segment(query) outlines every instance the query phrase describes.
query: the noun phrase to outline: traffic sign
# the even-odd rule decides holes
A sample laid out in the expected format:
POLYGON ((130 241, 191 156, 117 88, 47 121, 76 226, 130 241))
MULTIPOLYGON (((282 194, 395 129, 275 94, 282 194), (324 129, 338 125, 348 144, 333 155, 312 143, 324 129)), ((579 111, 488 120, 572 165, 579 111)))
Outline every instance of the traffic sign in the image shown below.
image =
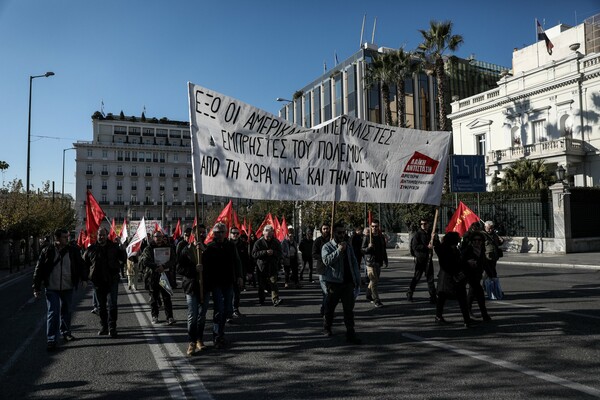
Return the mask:
POLYGON ((483 155, 450 155, 450 180, 451 192, 486 192, 486 187, 485 160, 483 155))

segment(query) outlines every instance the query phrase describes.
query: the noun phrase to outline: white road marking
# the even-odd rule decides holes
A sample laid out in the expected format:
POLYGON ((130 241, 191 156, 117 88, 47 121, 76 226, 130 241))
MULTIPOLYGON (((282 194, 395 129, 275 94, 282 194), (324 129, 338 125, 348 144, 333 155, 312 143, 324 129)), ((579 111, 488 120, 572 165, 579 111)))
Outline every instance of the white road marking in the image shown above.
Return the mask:
POLYGON ((441 342, 433 340, 429 340, 419 336, 403 332, 402 336, 410 339, 416 341, 469 357, 524 374, 555 384, 599 398, 600 398, 600 390, 581 384, 574 382, 549 374, 543 372, 530 369, 511 362, 497 359, 486 355, 463 349, 441 342))
POLYGON ((576 312, 565 310, 560 310, 552 309, 545 307, 541 307, 533 305, 527 305, 509 302, 503 301, 492 301, 495 303, 510 306, 540 310, 541 311, 551 313, 559 313, 571 315, 575 316, 600 320, 600 316, 595 316, 593 315, 576 312))
POLYGON ((172 399, 187 399, 185 389, 188 391, 193 399, 208 400, 214 400, 203 384, 200 377, 197 373, 195 367, 190 364, 186 355, 184 355, 167 330, 159 330, 162 326, 156 326, 152 325, 148 309, 142 306, 147 302, 144 296, 147 292, 143 291, 132 292, 127 289, 127 285, 123 284, 124 289, 127 293, 141 328, 145 331, 151 330, 148 336, 151 337, 149 346, 172 399), (181 385, 184 382, 185 388, 181 385))

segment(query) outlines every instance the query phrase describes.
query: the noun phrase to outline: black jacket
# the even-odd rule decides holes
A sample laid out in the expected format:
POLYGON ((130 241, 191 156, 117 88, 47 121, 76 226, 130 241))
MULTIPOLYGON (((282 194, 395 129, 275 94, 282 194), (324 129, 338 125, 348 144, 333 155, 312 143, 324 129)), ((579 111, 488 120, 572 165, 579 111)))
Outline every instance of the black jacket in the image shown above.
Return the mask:
POLYGON ((269 276, 277 275, 281 261, 282 255, 282 251, 280 242, 275 237, 268 241, 264 239, 266 238, 262 237, 255 242, 252 252, 252 256, 256 261, 258 270, 262 272, 266 271, 269 276), (268 255, 266 251, 270 249, 274 251, 272 255, 268 255))
POLYGON ((126 252, 120 246, 113 242, 107 241, 104 247, 97 242, 88 247, 84 254, 84 259, 86 266, 89 270, 89 279, 93 282, 95 286, 109 286, 114 282, 119 280, 120 264, 126 262, 126 252))
POLYGON ((325 265, 322 260, 322 248, 331 238, 326 239, 321 235, 314 240, 312 252, 312 256, 315 268, 316 275, 323 275, 325 272, 325 265))
POLYGON ((368 267, 374 264, 378 264, 380 266, 383 264, 388 265, 388 260, 384 236, 380 234, 378 235, 373 235, 372 240, 373 246, 369 248, 369 244, 372 236, 365 235, 362 242, 362 251, 365 256, 365 261, 368 267))
POLYGON ((216 241, 210 242, 202 254, 203 275, 204 287, 208 290, 212 290, 217 287, 227 287, 236 284, 236 280, 242 276, 242 270, 240 261, 236 247, 232 242, 227 239, 220 243, 216 241))

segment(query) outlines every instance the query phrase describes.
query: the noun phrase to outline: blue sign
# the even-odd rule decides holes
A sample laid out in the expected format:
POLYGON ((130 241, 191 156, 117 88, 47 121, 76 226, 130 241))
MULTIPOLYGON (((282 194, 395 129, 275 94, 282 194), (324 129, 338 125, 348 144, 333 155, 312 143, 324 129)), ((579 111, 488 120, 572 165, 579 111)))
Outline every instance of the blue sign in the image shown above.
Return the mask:
POLYGON ((450 180, 451 192, 486 192, 486 187, 485 160, 483 155, 450 155, 450 180))

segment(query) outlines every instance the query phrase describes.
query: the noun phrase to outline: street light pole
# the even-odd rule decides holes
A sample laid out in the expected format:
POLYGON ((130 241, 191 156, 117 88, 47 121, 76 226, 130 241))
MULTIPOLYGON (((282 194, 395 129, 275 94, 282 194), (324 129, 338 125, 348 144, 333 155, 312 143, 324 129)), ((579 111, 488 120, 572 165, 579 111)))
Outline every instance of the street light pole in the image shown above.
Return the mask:
MULTIPOLYGON (((29 98, 28 121, 28 126, 27 149, 27 162, 26 181, 27 205, 29 206, 29 202, 30 182, 30 159, 31 137, 31 115, 32 93, 32 85, 33 79, 41 77, 49 77, 55 75, 54 73, 49 71, 42 75, 30 76, 29 89, 29 98)), ((29 208, 28 206, 28 212, 29 208)))
POLYGON ((53 72, 49 71, 42 75, 30 76, 29 89, 29 97, 28 120, 27 150, 26 183, 26 197, 27 219, 27 227, 26 249, 25 260, 28 266, 29 265, 30 259, 30 242, 29 227, 30 205, 30 159, 31 137, 31 115, 32 93, 32 85, 33 79, 41 77, 49 77, 55 75, 53 72))
POLYGON ((68 150, 74 150, 77 148, 72 147, 71 148, 63 149, 62 166, 62 183, 61 198, 64 198, 64 185, 65 167, 65 152, 68 150))

